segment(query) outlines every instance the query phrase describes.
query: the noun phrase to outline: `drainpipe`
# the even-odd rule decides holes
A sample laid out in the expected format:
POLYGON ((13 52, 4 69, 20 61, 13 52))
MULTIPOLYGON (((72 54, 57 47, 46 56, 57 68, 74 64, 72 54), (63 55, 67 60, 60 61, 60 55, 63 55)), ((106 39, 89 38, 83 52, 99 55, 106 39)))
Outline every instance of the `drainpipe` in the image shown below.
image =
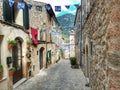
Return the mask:
POLYGON ((82 0, 81 0, 81 4, 80 13, 81 11, 80 16, 80 65, 82 68, 82 0))

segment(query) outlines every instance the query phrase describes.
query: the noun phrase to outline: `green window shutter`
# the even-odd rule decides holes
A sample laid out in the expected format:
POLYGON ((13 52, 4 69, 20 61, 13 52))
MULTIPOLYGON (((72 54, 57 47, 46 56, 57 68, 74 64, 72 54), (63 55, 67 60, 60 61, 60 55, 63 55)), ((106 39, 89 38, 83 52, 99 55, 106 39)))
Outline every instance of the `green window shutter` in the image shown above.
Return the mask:
POLYGON ((23 24, 26 29, 29 29, 29 10, 27 5, 25 1, 25 8, 23 10, 23 24))
POLYGON ((10 7, 8 1, 9 0, 3 0, 3 17, 5 21, 12 23, 13 21, 13 7, 10 7))
POLYGON ((47 51, 47 61, 50 60, 51 56, 51 50, 47 51))

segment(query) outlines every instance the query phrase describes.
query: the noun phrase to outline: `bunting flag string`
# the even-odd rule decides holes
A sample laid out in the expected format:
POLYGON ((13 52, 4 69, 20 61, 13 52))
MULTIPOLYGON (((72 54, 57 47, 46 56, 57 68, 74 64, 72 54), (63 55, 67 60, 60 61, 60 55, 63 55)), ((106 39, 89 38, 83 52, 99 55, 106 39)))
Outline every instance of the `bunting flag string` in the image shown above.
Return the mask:
MULTIPOLYGON (((56 6, 54 7, 56 12, 61 12, 61 6, 56 6)), ((64 6, 68 9, 70 9, 70 6, 72 5, 66 5, 64 6)), ((79 6, 79 4, 75 4, 72 6, 75 6, 77 9, 79 6)))
POLYGON ((77 9, 79 6, 79 4, 74 4, 74 5, 77 9))
POLYGON ((46 5, 46 9, 49 10, 51 9, 51 7, 48 3, 48 5, 46 5))
POLYGON ((61 10, 61 6, 55 6, 55 10, 56 12, 60 12, 61 10))
MULTIPOLYGON (((24 9, 25 7, 25 3, 23 2, 17 2, 17 8, 20 9, 24 9)), ((13 0, 8 0, 8 2, 11 8, 14 4, 16 2, 13 0)), ((31 4, 27 4, 28 8, 31 9, 32 7, 32 5, 31 4)))
POLYGON ((25 7, 25 3, 23 2, 18 2, 17 7, 19 9, 24 9, 25 7))
POLYGON ((69 9, 70 5, 65 5, 66 8, 69 9))
POLYGON ((10 7, 12 7, 14 3, 14 1, 12 0, 8 0, 10 7))
POLYGON ((29 10, 30 8, 31 10, 32 6, 31 4, 27 4, 29 10))

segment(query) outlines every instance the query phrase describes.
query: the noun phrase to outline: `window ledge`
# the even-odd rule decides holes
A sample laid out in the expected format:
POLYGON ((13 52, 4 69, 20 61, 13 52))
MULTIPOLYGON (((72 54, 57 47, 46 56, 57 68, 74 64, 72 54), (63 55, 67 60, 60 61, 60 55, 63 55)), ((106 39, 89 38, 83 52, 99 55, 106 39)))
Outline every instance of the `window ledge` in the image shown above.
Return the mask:
POLYGON ((27 31, 26 30, 23 26, 18 25, 14 23, 10 23, 6 21, 2 20, 0 20, 1 23, 6 24, 12 26, 16 28, 18 28, 22 30, 26 33, 30 33, 27 31))
POLYGON ((7 77, 5 75, 0 81, 1 82, 7 79, 7 77))

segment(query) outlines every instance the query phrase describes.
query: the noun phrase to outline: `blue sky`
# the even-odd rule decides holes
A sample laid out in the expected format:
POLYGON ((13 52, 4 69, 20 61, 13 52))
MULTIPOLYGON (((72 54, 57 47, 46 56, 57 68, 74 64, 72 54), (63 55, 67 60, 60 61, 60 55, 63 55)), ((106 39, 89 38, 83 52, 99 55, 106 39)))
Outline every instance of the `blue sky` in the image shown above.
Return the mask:
POLYGON ((76 6, 75 8, 74 4, 80 4, 80 0, 33 0, 35 1, 44 2, 52 5, 53 10, 55 13, 57 17, 58 17, 65 14, 70 13, 74 15, 75 15, 76 11, 76 6), (61 6, 61 12, 56 12, 55 10, 55 6, 61 6), (70 5, 70 8, 68 9, 64 6, 66 5, 70 5))

